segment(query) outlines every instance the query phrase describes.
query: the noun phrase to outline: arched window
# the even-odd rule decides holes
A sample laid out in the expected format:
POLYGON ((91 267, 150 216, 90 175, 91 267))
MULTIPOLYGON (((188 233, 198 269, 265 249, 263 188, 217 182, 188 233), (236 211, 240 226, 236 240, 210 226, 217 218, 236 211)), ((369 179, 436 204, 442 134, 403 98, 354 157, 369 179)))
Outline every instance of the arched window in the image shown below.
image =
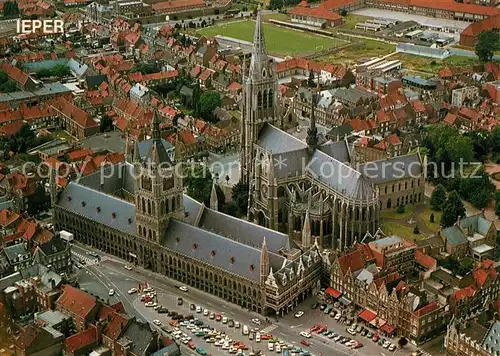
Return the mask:
POLYGON ((263 100, 263 108, 267 108, 268 106, 268 98, 267 91, 264 91, 263 100))
POLYGON ((273 107, 274 105, 274 94, 272 89, 270 89, 268 93, 268 107, 273 107))
POLYGON ((262 101, 262 93, 259 91, 257 95, 257 105, 258 109, 261 109, 263 104, 262 101))
POLYGON ((148 200, 147 207, 148 207, 147 209, 147 213, 150 214, 151 214, 151 202, 152 201, 148 200))

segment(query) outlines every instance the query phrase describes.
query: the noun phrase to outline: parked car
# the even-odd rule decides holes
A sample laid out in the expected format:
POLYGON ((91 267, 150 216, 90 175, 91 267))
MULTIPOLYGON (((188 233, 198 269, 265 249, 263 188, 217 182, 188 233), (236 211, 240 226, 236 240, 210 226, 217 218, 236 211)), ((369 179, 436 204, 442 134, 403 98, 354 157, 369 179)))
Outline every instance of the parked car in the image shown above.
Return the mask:
POLYGON ((179 289, 184 292, 187 292, 188 290, 189 289, 185 286, 180 286, 179 289))
POLYGON ((388 348, 389 352, 390 350, 391 352, 396 350, 396 345, 392 344, 390 344, 390 346, 388 348))
POLYGON ((303 341, 302 339, 300 343, 303 345, 308 346, 311 344, 307 341, 307 340, 303 339, 303 341))
POLYGON ((299 318, 304 315, 304 312, 303 311, 299 311, 295 314, 295 318, 299 318))
POLYGON ((311 334, 309 334, 309 333, 305 331, 301 331, 300 334, 300 335, 306 338, 311 338, 311 334))

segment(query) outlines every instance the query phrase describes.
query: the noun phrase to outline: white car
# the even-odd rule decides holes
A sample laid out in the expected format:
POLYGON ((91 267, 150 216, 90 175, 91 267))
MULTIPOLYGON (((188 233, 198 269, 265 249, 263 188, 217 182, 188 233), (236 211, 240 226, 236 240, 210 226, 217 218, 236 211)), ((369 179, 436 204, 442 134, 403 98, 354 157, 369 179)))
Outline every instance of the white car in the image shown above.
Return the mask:
POLYGON ((252 322, 258 325, 261 325, 261 321, 259 319, 255 318, 250 320, 252 321, 252 322))
POLYGON ((228 322, 228 318, 227 317, 223 317, 222 319, 222 323, 225 324, 228 322))
POLYGON ((185 286, 183 286, 179 287, 180 290, 184 292, 187 292, 188 290, 189 289, 185 286))
POLYGON ((396 346, 397 345, 391 344, 388 349, 390 352, 391 350, 391 352, 396 350, 396 346))
POLYGON ((159 320, 155 319, 154 321, 153 319, 153 323, 158 326, 161 326, 162 324, 159 320))
POLYGON ((241 324, 239 322, 235 322, 234 328, 235 327, 236 328, 240 328, 241 324))
POLYGON ((275 347, 275 349, 276 353, 280 353, 281 355, 281 346, 278 342, 275 347))
POLYGON ((268 345, 268 349, 269 351, 273 351, 274 349, 274 344, 273 342, 269 342, 268 345))
POLYGON ((132 269, 132 267, 127 265, 125 265, 124 268, 129 271, 133 270, 132 269))
POLYGON ((145 303, 145 307, 154 307, 155 305, 155 303, 150 301, 150 302, 145 303))
POLYGON ((209 310, 208 309, 204 309, 203 314, 204 316, 208 316, 209 314, 209 310))
POLYGON ((114 289, 110 289, 108 293, 109 296, 113 296, 115 293, 114 289))
POLYGON ((256 333, 255 342, 260 343, 261 341, 261 335, 260 333, 256 333))
POLYGON ((295 318, 299 318, 304 315, 304 312, 302 311, 300 311, 295 314, 295 318))
POLYGON ((341 313, 337 313, 335 317, 334 316, 334 320, 338 320, 336 321, 340 320, 340 319, 342 315, 341 313))
POLYGON ((137 289, 135 288, 130 288, 132 289, 128 290, 128 294, 132 294, 137 293, 137 289))
POLYGON ((196 307, 196 312, 199 313, 203 312, 202 311, 202 308, 199 306, 196 307))
POLYGON ((309 334, 309 333, 305 331, 301 331, 300 334, 300 335, 306 338, 311 338, 311 334, 309 334))
POLYGON ((387 348, 392 344, 388 341, 386 341, 383 345, 382 344, 383 348, 387 348))

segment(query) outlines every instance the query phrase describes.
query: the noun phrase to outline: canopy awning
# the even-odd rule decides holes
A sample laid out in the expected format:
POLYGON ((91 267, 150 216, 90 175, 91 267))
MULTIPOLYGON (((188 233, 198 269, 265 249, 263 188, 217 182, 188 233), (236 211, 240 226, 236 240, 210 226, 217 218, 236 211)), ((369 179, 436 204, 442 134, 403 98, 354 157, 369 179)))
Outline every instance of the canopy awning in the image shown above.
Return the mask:
POLYGON ((381 328, 380 326, 380 330, 387 333, 388 334, 393 334, 395 330, 395 328, 386 323, 387 324, 384 324, 381 328))
POLYGON ((343 304, 347 306, 351 304, 351 301, 348 299, 344 297, 340 297, 338 300, 343 304))
POLYGON ((328 287, 325 291, 326 293, 335 298, 339 298, 340 297, 342 293, 335 289, 330 287, 328 287))
POLYGON ((359 315, 360 318, 367 322, 371 322, 372 320, 376 318, 377 314, 374 312, 368 309, 364 309, 359 315))
POLYGON ((386 324, 386 321, 383 319, 377 317, 371 321, 370 324, 375 327, 378 328, 379 328, 386 324))

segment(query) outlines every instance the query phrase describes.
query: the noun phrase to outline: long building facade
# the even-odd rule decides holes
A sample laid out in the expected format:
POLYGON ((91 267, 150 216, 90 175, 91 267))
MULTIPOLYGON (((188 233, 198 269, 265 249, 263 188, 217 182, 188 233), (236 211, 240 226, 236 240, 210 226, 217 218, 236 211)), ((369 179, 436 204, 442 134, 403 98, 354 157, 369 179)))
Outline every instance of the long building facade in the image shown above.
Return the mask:
MULTIPOLYGON (((212 294, 257 313, 283 315, 294 308, 302 300, 319 288, 322 263, 318 239, 306 248, 299 249, 289 235, 217 212, 216 201, 209 208, 183 194, 183 183, 178 164, 174 164, 166 149, 165 140, 161 139, 159 117, 154 115, 152 139, 141 142, 136 142, 127 154, 126 162, 103 167, 99 171, 71 182, 61 191, 57 191, 55 173, 51 174, 51 195, 56 229, 72 232, 77 241, 97 248, 198 289, 212 294)), ((261 43, 256 41, 254 48, 255 61, 263 60, 258 56, 261 43)), ((263 38, 260 24, 256 30, 256 38, 263 38)), ((267 99, 275 95, 274 91, 267 93, 267 99)), ((266 64, 259 62, 256 66, 266 64)))

